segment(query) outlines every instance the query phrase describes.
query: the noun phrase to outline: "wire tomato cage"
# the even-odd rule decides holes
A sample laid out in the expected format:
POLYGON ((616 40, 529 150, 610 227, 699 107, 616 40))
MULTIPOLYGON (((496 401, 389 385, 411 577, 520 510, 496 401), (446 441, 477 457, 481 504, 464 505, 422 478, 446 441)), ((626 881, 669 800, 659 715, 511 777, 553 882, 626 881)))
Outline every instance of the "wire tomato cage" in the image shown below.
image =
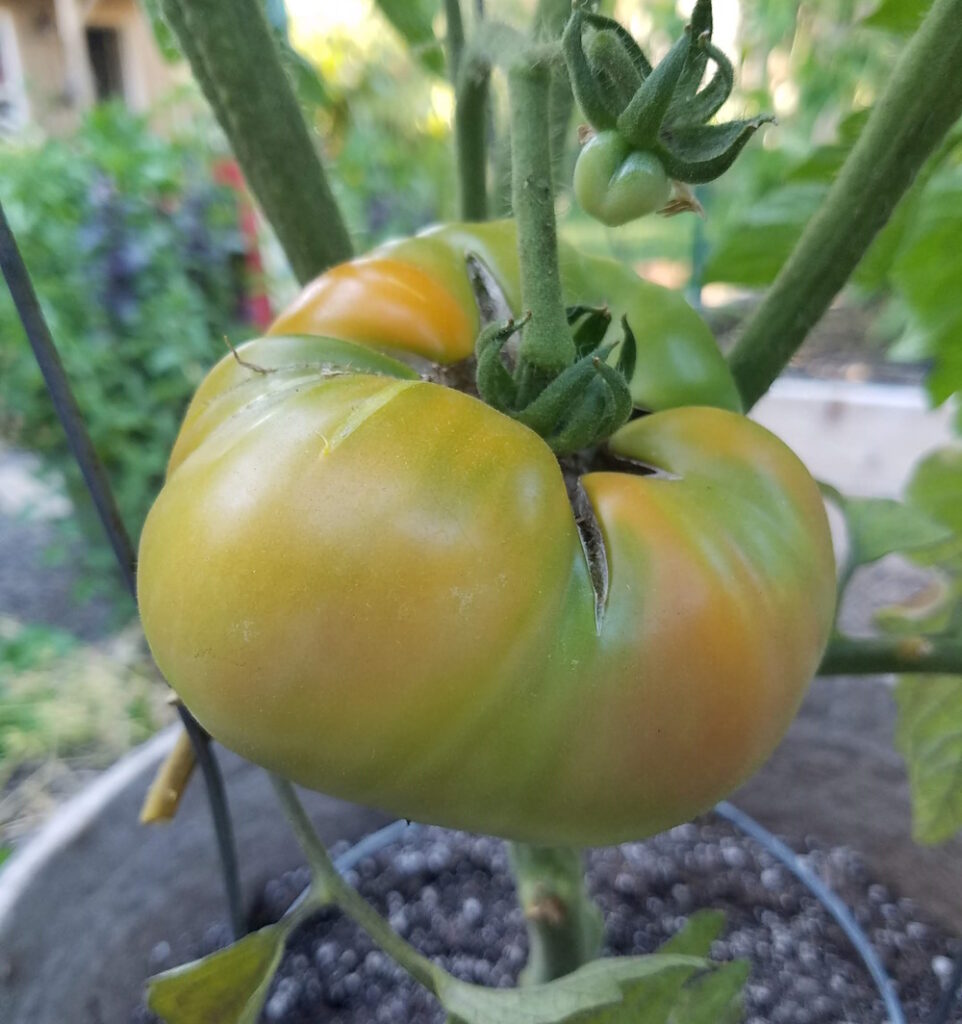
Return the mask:
MULTIPOLYGON (((57 415, 110 544, 129 594, 136 600, 134 550, 122 520, 103 465, 99 460, 9 223, 0 202, 0 267, 57 415)), ((886 1011, 888 1024, 908 1024, 894 984, 871 941, 843 900, 805 864, 801 857, 749 815, 726 800, 715 805, 714 812, 757 843, 797 878, 827 910, 854 948, 875 985, 886 1011)), ((245 933, 245 926, 233 830, 222 776, 211 746, 210 737, 182 704, 177 708, 202 770, 219 853, 229 915, 236 939, 245 933)), ((358 862, 415 833, 420 826, 400 819, 365 837, 334 860, 341 874, 353 868, 358 862)), ((962 988, 962 954, 958 955, 941 999, 925 1024, 947 1024, 962 988)))

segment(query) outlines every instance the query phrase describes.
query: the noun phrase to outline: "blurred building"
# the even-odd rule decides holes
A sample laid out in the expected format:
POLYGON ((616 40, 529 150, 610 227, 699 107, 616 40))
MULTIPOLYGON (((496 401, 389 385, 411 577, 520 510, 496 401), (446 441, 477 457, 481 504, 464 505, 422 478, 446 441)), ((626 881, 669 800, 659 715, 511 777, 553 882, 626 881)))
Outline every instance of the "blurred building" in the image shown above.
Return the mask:
POLYGON ((13 134, 32 124, 52 134, 72 129, 82 112, 100 100, 118 98, 135 111, 145 110, 187 77, 186 67, 167 63, 158 50, 149 21, 137 0, 1 0, 0 5, 0 134, 13 134))

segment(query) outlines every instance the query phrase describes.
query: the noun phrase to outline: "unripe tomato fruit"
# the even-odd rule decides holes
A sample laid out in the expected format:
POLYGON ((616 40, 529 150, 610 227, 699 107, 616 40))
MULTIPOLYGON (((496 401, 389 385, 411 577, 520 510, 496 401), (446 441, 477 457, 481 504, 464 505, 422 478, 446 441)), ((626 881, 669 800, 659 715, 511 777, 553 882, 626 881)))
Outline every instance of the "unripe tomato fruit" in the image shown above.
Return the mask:
MULTIPOLYGON (((609 455, 625 467, 583 474, 581 484, 603 537, 609 587, 601 606, 558 461, 539 435, 467 394, 430 382, 384 352, 413 352, 451 363, 465 355, 458 330, 477 319, 463 254, 480 254, 510 304, 518 293, 505 225, 488 228, 450 227, 328 272, 278 322, 318 323, 354 339, 280 334, 250 342, 214 366, 193 400, 172 454, 166 483, 146 522, 140 546, 139 601, 145 631, 159 666, 198 720, 223 744, 297 782, 411 818, 542 843, 605 844, 648 835, 706 809, 760 766, 783 734, 821 657, 832 621, 835 587, 832 548, 819 490, 795 455, 764 428, 725 408, 664 405, 620 429, 607 443, 609 455), (637 463, 660 471, 638 476, 637 463)), ((584 279, 595 263, 570 257, 565 275, 571 294, 607 284, 584 279)), ((692 342, 676 373, 711 363, 692 342)), ((661 351, 639 328, 639 361, 661 351)), ((719 376, 718 405, 730 404, 728 387, 719 376)), ((686 389, 663 381, 656 390, 667 396, 686 389)), ((647 359, 656 377, 673 367, 647 359)))
POLYGON ((591 216, 609 226, 619 226, 661 209, 667 204, 671 191, 671 184, 661 163, 653 153, 633 151, 615 130, 595 134, 583 147, 576 161, 573 178, 574 193, 581 207, 591 216))

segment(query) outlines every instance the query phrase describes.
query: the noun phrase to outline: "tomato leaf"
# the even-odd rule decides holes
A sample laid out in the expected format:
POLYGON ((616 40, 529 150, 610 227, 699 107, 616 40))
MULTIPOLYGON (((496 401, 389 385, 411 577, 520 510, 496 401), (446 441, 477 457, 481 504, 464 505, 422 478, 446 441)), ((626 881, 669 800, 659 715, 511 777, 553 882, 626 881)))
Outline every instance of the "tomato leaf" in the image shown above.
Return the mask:
POLYGON ((256 1024, 271 981, 282 956, 287 929, 283 924, 269 926, 247 936, 225 949, 156 976, 148 981, 147 1003, 150 1009, 169 1024, 256 1024))
POLYGON ((750 964, 746 961, 734 961, 697 977, 683 990, 679 1006, 669 1017, 669 1024, 739 1024, 743 1018, 742 990, 750 972, 750 964))
POLYGON ((906 490, 906 499, 952 532, 950 538, 932 549, 913 553, 913 559, 923 564, 937 565, 950 576, 962 577, 962 446, 948 446, 932 453, 918 463, 906 490))
POLYGON ((946 841, 962 828, 962 676, 905 676, 900 679, 895 690, 898 709, 896 744, 907 763, 913 803, 913 836, 919 843, 934 844, 946 841))
POLYGON ((707 957, 713 942, 718 939, 725 927, 725 915, 722 911, 702 910, 690 916, 682 930, 660 946, 658 950, 659 954, 668 954, 707 957))
POLYGON ((442 986, 439 996, 453 1024, 707 1024, 734 1019, 727 1008, 737 1003, 746 972, 740 963, 714 968, 701 958, 657 953, 650 956, 599 959, 552 983, 508 990, 488 989, 452 980, 442 986))
POLYGON ((429 70, 439 74, 443 72, 444 64, 443 54, 434 32, 433 22, 439 8, 438 0, 376 0, 377 6, 387 20, 406 41, 419 61, 429 70))
POLYGON ((826 185, 809 181, 787 185, 764 196, 726 227, 724 235, 712 250, 705 272, 705 280, 756 287, 771 284, 826 193, 826 185))
POLYGON ((831 498, 837 503, 846 520, 850 549, 849 558, 853 567, 868 564, 894 552, 908 552, 932 547, 952 537, 952 531, 921 508, 889 499, 844 497, 833 489, 827 489, 831 498))
POLYGON ((962 230, 962 168, 953 168, 951 173, 943 174, 925 190, 924 202, 917 205, 910 236, 900 250, 892 266, 892 281, 898 294, 906 305, 907 329, 919 342, 923 351, 934 359, 935 365, 927 381, 929 391, 934 401, 941 402, 962 389, 962 351, 957 341, 962 333, 962 307, 957 300, 962 284, 962 266, 953 256, 953 248, 962 230))
POLYGON ((932 0, 882 0, 878 7, 862 21, 862 25, 885 30, 895 33, 906 34, 916 31, 932 3, 932 0))

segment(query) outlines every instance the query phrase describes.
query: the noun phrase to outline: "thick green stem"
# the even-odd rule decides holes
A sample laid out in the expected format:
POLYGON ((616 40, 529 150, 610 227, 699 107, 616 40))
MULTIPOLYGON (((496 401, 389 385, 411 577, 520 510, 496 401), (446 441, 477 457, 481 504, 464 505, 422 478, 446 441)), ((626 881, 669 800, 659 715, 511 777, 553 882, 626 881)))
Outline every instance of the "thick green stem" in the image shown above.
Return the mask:
POLYGON ((469 54, 462 62, 459 70, 456 90, 455 131, 459 185, 459 206, 462 219, 470 221, 484 221, 488 215, 487 181, 488 159, 488 142, 487 138, 490 67, 484 59, 469 54))
POLYGON ((365 930, 372 939, 414 978, 432 992, 436 992, 446 977, 445 973, 394 932, 386 921, 352 888, 343 880, 318 837, 290 782, 279 776, 271 775, 271 779, 283 810, 307 859, 313 876, 312 889, 317 899, 325 903, 333 903, 365 930))
POLYGON ((163 10, 197 79, 229 140, 249 184, 274 229, 296 276, 303 282, 352 255, 352 245, 309 130, 285 74, 260 0, 162 0, 163 10))
POLYGON ((459 207, 461 220, 482 221, 487 219, 487 142, 490 63, 484 56, 469 51, 465 56, 463 24, 459 0, 445 0, 448 61, 451 82, 455 92, 455 111, 454 118, 456 153, 459 187, 459 207))
POLYGON ((962 638, 915 635, 888 637, 854 638, 837 634, 831 641, 818 671, 818 675, 867 675, 908 673, 962 675, 962 638))
POLYGON ((523 334, 519 355, 527 367, 550 378, 572 363, 576 355, 574 342, 567 325, 560 275, 551 170, 551 156, 548 123, 550 79, 550 63, 536 58, 514 64, 509 71, 509 93, 511 128, 513 206, 517 224, 521 274, 522 305, 533 315, 523 334))
POLYGON ((730 357, 730 364, 747 408, 765 393, 845 283, 930 154, 962 112, 962 0, 936 0, 921 27, 902 54, 857 143, 826 198, 760 306, 754 311, 730 357))
MULTIPOLYGON (((564 184, 570 184, 571 172, 565 161, 568 155, 565 145, 574 107, 574 98, 571 90, 567 69, 563 61, 558 61, 552 66, 549 105, 549 129, 553 182, 555 191, 564 184)), ((537 40, 546 42, 560 38, 571 11, 571 0, 539 0, 532 21, 531 36, 537 40)), ((512 213, 511 196, 511 149, 508 140, 505 136, 495 148, 493 164, 493 202, 496 216, 508 216, 512 213)))
MULTIPOLYGON (((574 99, 565 62, 559 61, 552 68, 549 107, 549 128, 553 181, 556 192, 562 183, 570 184, 570 169, 566 165, 566 143, 574 105, 574 99)), ((537 38, 547 41, 560 39, 571 12, 571 0, 539 0, 534 17, 534 33, 537 38)))
POLYGON ((581 851, 566 847, 545 847, 512 842, 509 848, 510 858, 516 881, 519 901, 525 917, 529 940, 529 959, 522 979, 525 984, 546 983, 570 973, 599 954, 603 927, 600 912, 586 892, 581 851))
POLYGON ((446 45, 449 75, 452 86, 456 86, 458 75, 460 70, 461 58, 464 47, 464 35, 463 22, 460 4, 460 0, 445 0, 446 37, 445 41, 446 45))

